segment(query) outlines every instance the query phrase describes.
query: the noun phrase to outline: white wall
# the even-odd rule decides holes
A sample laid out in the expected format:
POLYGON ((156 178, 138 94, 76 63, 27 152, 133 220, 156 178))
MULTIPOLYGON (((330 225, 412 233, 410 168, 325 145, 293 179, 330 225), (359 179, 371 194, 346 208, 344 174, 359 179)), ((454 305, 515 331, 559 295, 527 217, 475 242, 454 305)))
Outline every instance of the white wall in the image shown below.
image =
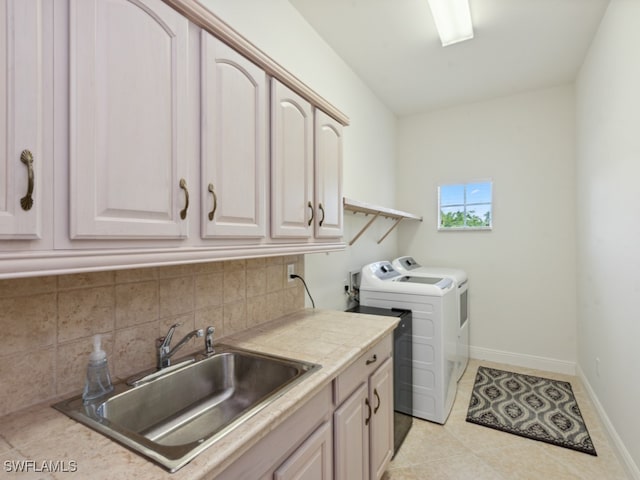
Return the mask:
POLYGON ((574 372, 576 356, 575 283, 574 94, 572 86, 562 86, 403 118, 398 121, 398 208, 419 213, 425 217, 424 223, 402 226, 399 243, 400 252, 413 255, 420 263, 463 268, 470 277, 470 340, 473 356, 558 371, 574 372), (437 184, 471 181, 478 179, 492 179, 494 183, 494 227, 492 231, 458 232, 437 232, 437 184))
MULTIPOLYGON (((344 158, 344 194, 355 199, 393 207, 395 196, 395 116, 375 97, 371 91, 317 34, 287 0, 200 0, 204 5, 275 60, 350 117, 351 125, 345 129, 344 158), (382 182, 385 188, 379 188, 382 182)), ((371 239, 377 232, 373 231, 343 252, 307 255, 305 277, 318 307, 340 309, 347 305, 342 283, 348 271, 361 267, 364 263, 393 256, 396 251, 396 235, 392 234, 380 247, 371 239)), ((362 220, 348 214, 345 218, 345 238, 348 242, 362 220)))
POLYGON ((578 350, 579 366, 627 451, 627 464, 640 479, 640 415, 637 410, 640 403, 640 318, 637 301, 640 296, 640 132, 640 57, 637 52, 640 41, 640 2, 633 0, 612 0, 576 82, 577 114, 578 307, 578 350), (600 361, 599 370, 595 366, 597 357, 600 361))

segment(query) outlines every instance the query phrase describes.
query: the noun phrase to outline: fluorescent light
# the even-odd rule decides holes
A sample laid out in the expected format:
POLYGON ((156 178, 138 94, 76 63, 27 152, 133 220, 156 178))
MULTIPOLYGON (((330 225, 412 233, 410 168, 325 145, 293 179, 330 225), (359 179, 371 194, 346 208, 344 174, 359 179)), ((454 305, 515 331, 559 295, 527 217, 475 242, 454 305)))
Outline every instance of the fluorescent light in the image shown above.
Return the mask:
POLYGON ((443 46, 447 46, 459 42, 470 39, 474 36, 468 0, 428 0, 429 5, 443 46))

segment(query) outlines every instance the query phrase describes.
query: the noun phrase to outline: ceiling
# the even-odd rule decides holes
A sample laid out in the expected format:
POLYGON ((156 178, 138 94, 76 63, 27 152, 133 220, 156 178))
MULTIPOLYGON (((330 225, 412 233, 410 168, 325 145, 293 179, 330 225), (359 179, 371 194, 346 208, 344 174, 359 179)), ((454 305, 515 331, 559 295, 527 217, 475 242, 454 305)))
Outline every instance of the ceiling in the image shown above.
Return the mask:
POLYGON ((542 88, 569 83, 574 80, 610 0, 470 0, 475 39, 442 48, 426 0, 288 0, 298 11, 391 110, 400 116, 542 88))

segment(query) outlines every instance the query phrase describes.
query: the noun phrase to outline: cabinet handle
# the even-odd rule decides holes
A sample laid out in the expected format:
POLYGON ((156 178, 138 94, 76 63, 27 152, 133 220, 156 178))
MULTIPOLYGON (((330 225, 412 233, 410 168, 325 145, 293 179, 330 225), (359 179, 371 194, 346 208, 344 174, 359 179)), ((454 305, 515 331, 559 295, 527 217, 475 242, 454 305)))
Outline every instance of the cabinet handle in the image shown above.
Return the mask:
POLYGON ((377 356, 375 353, 372 358, 367 360, 366 363, 366 365, 369 365, 376 362, 377 360, 377 356))
POLYGON ((368 415, 366 419, 365 420, 365 425, 367 426, 369 424, 372 414, 371 406, 368 398, 365 398, 365 403, 368 409, 368 415))
POLYGON ((31 209, 33 205, 33 200, 32 196, 34 188, 34 182, 33 157, 32 153, 28 150, 22 150, 20 158, 21 162, 27 167, 28 173, 28 185, 27 192, 25 196, 21 198, 20 203, 23 210, 27 211, 31 209))
POLYGON ((374 409, 374 414, 376 414, 380 407, 381 403, 380 397, 377 391, 378 390, 374 388, 374 394, 377 400, 377 404, 375 408, 374 409))
POLYGON ((214 187, 212 183, 209 183, 208 187, 208 191, 213 195, 213 207, 211 211, 209 212, 208 217, 210 221, 213 221, 214 215, 216 211, 217 207, 217 196, 215 192, 214 187))
POLYGON ((320 228, 323 224, 325 217, 325 211, 323 206, 321 202, 319 205, 319 208, 322 214, 322 217, 319 222, 319 223, 320 228))
POLYGON ((186 182, 184 178, 181 178, 180 181, 179 185, 182 190, 184 190, 185 196, 185 207, 180 212, 180 218, 184 220, 186 218, 189 205, 189 193, 187 187, 186 182))
POLYGON ((308 221, 308 226, 311 226, 312 223, 314 218, 314 209, 312 204, 309 200, 308 205, 309 210, 310 208, 311 215, 308 221))

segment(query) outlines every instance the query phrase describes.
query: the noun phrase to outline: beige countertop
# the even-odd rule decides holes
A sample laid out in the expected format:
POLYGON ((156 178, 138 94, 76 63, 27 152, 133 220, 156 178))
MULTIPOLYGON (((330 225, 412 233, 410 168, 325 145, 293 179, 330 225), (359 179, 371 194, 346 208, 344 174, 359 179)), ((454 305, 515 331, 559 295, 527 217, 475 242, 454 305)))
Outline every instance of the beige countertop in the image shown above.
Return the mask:
POLYGON ((212 479, 291 415, 343 371, 365 351, 391 332, 397 323, 397 318, 366 315, 334 311, 308 309, 223 339, 224 344, 321 364, 322 368, 292 388, 265 408, 213 445, 176 473, 172 474, 148 460, 89 428, 76 422, 50 407, 50 403, 38 405, 0 418, 0 478, 39 479, 84 478, 99 479, 130 478, 156 480, 212 479), (28 473, 15 473, 16 464, 21 461, 31 461, 28 473), (46 472, 49 465, 58 471, 46 472))

